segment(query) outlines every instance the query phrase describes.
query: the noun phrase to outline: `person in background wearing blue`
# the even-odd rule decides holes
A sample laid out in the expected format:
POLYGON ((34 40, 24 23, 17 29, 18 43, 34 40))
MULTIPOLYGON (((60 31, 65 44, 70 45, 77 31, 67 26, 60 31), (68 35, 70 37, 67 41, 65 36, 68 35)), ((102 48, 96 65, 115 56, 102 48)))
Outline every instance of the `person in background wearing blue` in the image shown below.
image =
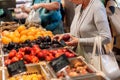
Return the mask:
MULTIPOLYGON (((53 34, 60 34, 64 33, 63 24, 62 20, 62 16, 60 12, 60 2, 62 1, 58 0, 33 0, 32 9, 36 9, 35 10, 39 9, 39 12, 41 20, 41 25, 47 30, 49 30, 53 32, 53 34)), ((31 10, 31 8, 26 8, 23 6, 21 6, 21 9, 25 12, 29 13, 31 10)))

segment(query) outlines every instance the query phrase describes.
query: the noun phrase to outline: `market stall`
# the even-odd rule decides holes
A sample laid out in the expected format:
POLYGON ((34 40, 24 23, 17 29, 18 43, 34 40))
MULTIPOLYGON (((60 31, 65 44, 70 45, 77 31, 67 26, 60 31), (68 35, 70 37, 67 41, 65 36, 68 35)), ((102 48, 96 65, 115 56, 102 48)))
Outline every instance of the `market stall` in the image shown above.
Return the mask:
POLYGON ((48 31, 43 28, 39 25, 34 24, 28 25, 29 24, 21 25, 20 25, 16 23, 11 23, 7 22, 9 23, 3 23, 1 26, 1 43, 0 48, 1 46, 0 63, 0 80, 26 80, 26 78, 30 80, 53 80, 57 79, 64 80, 110 80, 102 72, 98 72, 94 67, 86 62, 83 57, 82 57, 78 55, 70 48, 64 44, 64 40, 59 42, 55 39, 52 40, 53 35, 54 36, 51 31, 48 31))

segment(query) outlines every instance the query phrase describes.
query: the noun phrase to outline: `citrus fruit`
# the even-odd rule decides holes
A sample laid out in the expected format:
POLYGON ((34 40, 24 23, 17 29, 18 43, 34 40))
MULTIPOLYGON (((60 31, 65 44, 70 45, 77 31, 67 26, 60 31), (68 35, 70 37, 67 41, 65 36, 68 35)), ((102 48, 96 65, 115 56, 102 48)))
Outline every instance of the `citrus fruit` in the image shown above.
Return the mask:
POLYGON ((7 37, 2 37, 2 42, 3 44, 7 44, 12 41, 11 40, 11 39, 7 37))
POLYGON ((21 25, 17 28, 18 32, 20 32, 26 29, 25 25, 21 25))

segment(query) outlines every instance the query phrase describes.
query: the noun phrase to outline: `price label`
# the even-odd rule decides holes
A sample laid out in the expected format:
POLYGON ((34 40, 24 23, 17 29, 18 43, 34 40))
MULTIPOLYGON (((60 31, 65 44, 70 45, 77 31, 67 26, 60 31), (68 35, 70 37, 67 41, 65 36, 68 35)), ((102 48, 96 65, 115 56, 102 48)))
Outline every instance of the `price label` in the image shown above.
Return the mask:
POLYGON ((50 64, 54 71, 57 72, 64 68, 65 67, 70 64, 70 63, 66 56, 65 55, 64 53, 63 55, 62 55, 59 57, 51 61, 50 64))
POLYGON ((23 60, 19 60, 21 61, 18 61, 8 65, 7 68, 9 75, 12 76, 26 71, 27 70, 23 60))

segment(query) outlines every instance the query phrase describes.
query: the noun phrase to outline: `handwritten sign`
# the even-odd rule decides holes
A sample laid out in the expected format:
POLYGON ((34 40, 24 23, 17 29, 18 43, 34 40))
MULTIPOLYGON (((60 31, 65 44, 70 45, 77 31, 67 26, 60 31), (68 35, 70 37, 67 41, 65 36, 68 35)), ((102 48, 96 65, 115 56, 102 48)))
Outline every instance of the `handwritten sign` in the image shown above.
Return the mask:
POLYGON ((65 55, 64 53, 63 55, 62 55, 59 57, 51 61, 50 64, 54 71, 57 72, 64 68, 65 67, 70 64, 69 61, 65 55))
POLYGON ((26 71, 27 70, 23 60, 19 60, 21 61, 18 61, 8 65, 7 68, 9 75, 12 76, 26 71))

